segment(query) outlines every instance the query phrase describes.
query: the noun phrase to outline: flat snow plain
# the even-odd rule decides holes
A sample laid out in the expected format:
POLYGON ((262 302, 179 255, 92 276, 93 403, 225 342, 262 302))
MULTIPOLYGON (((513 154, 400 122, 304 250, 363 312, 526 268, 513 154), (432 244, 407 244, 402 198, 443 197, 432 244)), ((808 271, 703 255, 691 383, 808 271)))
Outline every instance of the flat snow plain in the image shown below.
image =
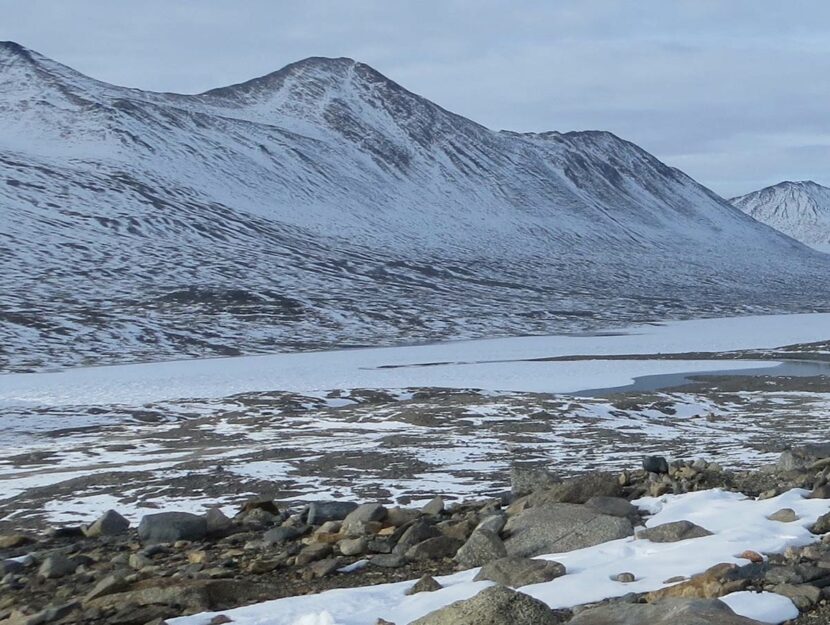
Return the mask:
POLYGON ((0 375, 0 406, 27 404, 53 405, 134 404, 183 398, 212 398, 259 390, 275 390, 305 393, 330 389, 431 387, 466 388, 527 392, 569 393, 584 389, 624 386, 637 377, 657 374, 768 367, 775 363, 742 361, 736 362, 637 360, 603 360, 602 356, 723 351, 775 347, 830 339, 830 314, 826 313, 719 318, 634 326, 614 333, 586 336, 539 336, 455 342, 431 345, 313 352, 81 368, 49 373, 0 375), (579 355, 594 357, 587 361, 532 361, 536 359, 579 355))
MULTIPOLYGON (((789 546, 807 545, 817 539, 806 528, 828 509, 826 500, 804 498, 808 491, 792 490, 774 498, 758 501, 718 490, 642 499, 633 503, 653 514, 645 524, 650 527, 678 520, 689 520, 710 530, 714 535, 672 543, 662 543, 626 538, 571 552, 541 556, 565 564, 567 574, 550 582, 521 587, 521 591, 542 600, 553 608, 567 607, 623 595, 629 592, 645 592, 665 587, 664 580, 677 576, 689 576, 721 562, 748 563, 735 556, 748 549, 764 553, 781 552, 789 546), (770 521, 767 516, 784 507, 792 508, 801 518, 789 524, 770 521), (620 583, 610 578, 622 572, 632 572, 637 580, 632 583, 620 583)), ((399 625, 405 625, 436 609, 476 594, 492 583, 472 581, 479 569, 473 569, 437 579, 445 588, 406 597, 405 592, 414 582, 404 582, 359 588, 334 590, 314 595, 291 597, 222 612, 238 625, 366 625, 382 618, 399 625)), ((778 623, 796 616, 798 612, 790 600, 779 595, 737 593, 724 599, 734 611, 763 622, 778 623)), ((206 613, 171 620, 171 625, 207 625, 216 614, 206 613)))

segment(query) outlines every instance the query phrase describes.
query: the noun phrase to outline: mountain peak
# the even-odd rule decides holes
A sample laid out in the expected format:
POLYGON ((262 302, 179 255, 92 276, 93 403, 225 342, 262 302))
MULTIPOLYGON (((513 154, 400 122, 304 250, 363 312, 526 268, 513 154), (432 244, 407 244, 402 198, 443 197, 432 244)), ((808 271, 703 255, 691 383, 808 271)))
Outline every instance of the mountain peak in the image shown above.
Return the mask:
POLYGON ((730 200, 735 206, 756 219, 822 251, 830 250, 830 189, 810 180, 785 181, 730 200))

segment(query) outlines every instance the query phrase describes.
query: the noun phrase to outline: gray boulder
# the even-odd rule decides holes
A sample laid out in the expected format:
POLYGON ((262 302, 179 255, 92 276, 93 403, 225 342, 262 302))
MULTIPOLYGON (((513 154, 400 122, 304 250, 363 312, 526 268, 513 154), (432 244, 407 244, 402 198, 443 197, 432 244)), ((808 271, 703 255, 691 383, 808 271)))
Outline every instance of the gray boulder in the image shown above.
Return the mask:
POLYGON ((561 503, 584 504, 592 498, 601 496, 606 497, 618 497, 622 495, 622 488, 617 477, 609 473, 597 472, 565 480, 548 488, 533 492, 528 499, 531 506, 553 503, 561 503))
POLYGON ((82 528, 84 534, 88 537, 92 537, 116 535, 122 534, 128 531, 130 524, 128 520, 114 510, 108 510, 100 517, 90 525, 82 528))
POLYGON ((72 574, 78 568, 79 564, 75 559, 68 558, 60 553, 56 553, 45 558, 38 570, 38 575, 43 578, 52 579, 66 576, 72 574))
POLYGON ((537 490, 551 487, 560 482, 558 478, 543 467, 538 465, 514 464, 511 467, 510 477, 511 491, 513 495, 519 496, 528 494, 537 490))
POLYGON ((496 534, 500 534, 504 527, 507 521, 507 516, 502 513, 496 513, 486 517, 476 526, 475 530, 484 529, 488 530, 496 534))
POLYGON ((630 536, 635 532, 629 519, 600 514, 580 505, 561 503, 532 507, 511 518, 505 527, 506 538, 505 543, 508 554, 529 557, 552 553, 571 551, 630 536))
POLYGON ((814 488, 811 492, 806 498, 813 499, 830 499, 830 484, 824 484, 814 488))
POLYGON ((423 514, 432 516, 437 515, 444 511, 445 504, 443 498, 439 496, 437 496, 421 508, 421 511, 423 514))
POLYGON ((584 506, 598 513, 613 516, 631 518, 638 516, 638 509, 627 500, 619 497, 596 496, 590 498, 584 506))
POLYGON ((264 542, 269 545, 279 545, 297 538, 302 535, 303 532, 298 528, 287 526, 280 526, 266 531, 263 536, 264 542))
POLYGON ((532 584, 548 582, 566 574, 566 567, 560 563, 553 561, 532 559, 516 556, 509 556, 491 562, 483 566, 473 581, 492 581, 502 585, 516 588, 532 584))
POLYGON ((228 532, 231 528, 233 524, 232 520, 223 513, 221 509, 217 508, 211 508, 205 513, 206 528, 207 534, 213 536, 220 536, 228 532))
POLYGON ((830 442, 825 443, 809 444, 793 447, 783 452, 780 457, 778 463, 778 469, 783 471, 800 470, 808 469, 816 463, 824 459, 830 458, 830 442))
POLYGON ((446 536, 442 535, 436 537, 430 538, 411 547, 405 552, 407 560, 419 561, 446 558, 450 558, 454 556, 462 545, 462 541, 446 536))
POLYGON ((186 540, 191 541, 204 539, 207 532, 207 523, 205 517, 185 512, 165 512, 143 516, 140 522, 138 530, 139 537, 142 542, 150 544, 157 543, 171 543, 180 540, 186 540))
POLYGON ((830 533, 830 512, 828 512, 817 519, 817 520, 810 529, 812 533, 821 535, 822 534, 830 533))
POLYGON ((542 602, 525 594, 517 592, 503 586, 493 586, 485 589, 472 598, 456 602, 414 621, 411 625, 558 625, 563 622, 558 615, 542 602))
POLYGON ((320 525, 328 521, 340 521, 346 518, 346 517, 359 506, 355 502, 339 501, 322 501, 309 503, 304 512, 307 516, 307 523, 311 525, 320 525))
POLYGON ((636 535, 638 539, 659 543, 664 543, 677 542, 683 540, 703 537, 712 535, 712 533, 704 528, 686 520, 667 523, 638 531, 636 535))
POLYGON ((460 547, 455 555, 455 561, 464 568, 472 568, 484 565, 492 561, 506 556, 507 552, 504 544, 497 534, 485 529, 479 529, 474 531, 468 540, 460 547))
POLYGON ((430 538, 441 536, 441 532, 434 526, 422 520, 415 522, 405 530, 399 539, 393 550, 397 553, 404 553, 411 547, 430 538))
POLYGON ((584 610, 580 612, 570 621, 569 625, 740 625, 761 625, 758 621, 736 615, 725 603, 715 599, 667 599, 651 604, 639 604, 615 602, 584 610))
POLYGON ((646 472, 660 474, 667 474, 669 471, 669 465, 665 457, 652 455, 653 456, 647 456, 643 458, 643 468, 646 472))
POLYGON ((377 521, 383 521, 387 515, 387 511, 385 507, 380 504, 374 503, 370 503, 360 505, 348 514, 343 520, 341 531, 347 535, 357 535, 362 534, 365 528, 366 524, 377 521))

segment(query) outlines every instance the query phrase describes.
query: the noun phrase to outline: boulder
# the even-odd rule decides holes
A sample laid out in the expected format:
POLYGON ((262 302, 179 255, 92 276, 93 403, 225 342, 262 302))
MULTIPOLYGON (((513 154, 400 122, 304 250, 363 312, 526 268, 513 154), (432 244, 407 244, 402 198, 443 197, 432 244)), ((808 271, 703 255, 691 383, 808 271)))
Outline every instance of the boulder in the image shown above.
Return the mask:
POLYGON ((472 568, 481 566, 508 555, 504 544, 497 534, 485 529, 478 529, 472 533, 470 537, 457 551, 455 555, 455 560, 462 568, 472 568))
POLYGON ((438 537, 442 535, 440 531, 432 525, 423 520, 419 520, 414 523, 405 530, 397 542, 394 549, 395 553, 404 553, 411 547, 430 538, 438 537))
POLYGON ((181 540, 193 541, 204 539, 207 532, 207 523, 205 517, 185 512, 163 512, 144 516, 141 520, 138 529, 139 538, 142 542, 150 544, 157 543, 171 543, 181 540))
POLYGON ((0 549, 9 549, 18 547, 35 542, 33 538, 25 534, 19 533, 12 533, 10 534, 0 534, 0 549))
POLYGON ((525 495, 538 490, 551 487, 561 481, 558 478, 543 467, 537 465, 517 464, 513 464, 511 467, 510 477, 511 491, 513 495, 518 496, 525 495))
POLYGON ((311 525, 321 525, 328 521, 343 521, 347 516, 359 506, 355 502, 341 501, 322 501, 309 503, 304 512, 307 517, 307 523, 311 525))
POLYGON ((360 505, 349 513, 343 520, 341 528, 341 532, 347 535, 359 535, 363 533, 367 525, 374 522, 383 521, 387 515, 387 510, 383 505, 375 503, 369 503, 360 505))
POLYGON ((812 533, 820 535, 830 532, 830 511, 817 519, 810 529, 812 533))
POLYGON ((100 517, 90 525, 82 528, 84 533, 88 537, 94 537, 124 534, 128 531, 130 524, 128 520, 114 510, 108 510, 100 517))
POLYGON ((595 496, 590 498, 586 503, 586 507, 601 514, 620 517, 633 518, 638 516, 638 509, 627 500, 623 498, 619 497, 595 496))
POLYGON ((500 534, 507 522, 507 516, 502 513, 496 513, 486 517, 476 526, 475 530, 484 529, 488 530, 496 534, 500 534))
POLYGON ((592 498, 600 496, 607 497, 618 497, 622 495, 622 488, 617 477, 609 473, 597 472, 569 479, 545 489, 533 492, 528 498, 529 505, 534 506, 553 503, 561 503, 584 504, 592 498))
POLYGON ((417 561, 429 560, 453 557, 462 545, 462 541, 446 536, 442 535, 436 537, 430 538, 411 547, 404 553, 408 560, 417 561))
POLYGON ((647 540, 657 543, 664 543, 677 542, 683 540, 703 537, 712 535, 712 533, 704 528, 686 520, 682 520, 663 524, 638 531, 636 535, 639 540, 647 540))
POLYGON ((566 574, 566 568, 561 564, 554 561, 533 559, 516 556, 509 556, 485 564, 476 576, 474 581, 492 581, 502 585, 516 588, 527 585, 547 582, 562 576, 566 574))
POLYGON ((302 535, 303 532, 298 528, 287 526, 280 526, 269 530, 264 533, 263 538, 264 542, 268 545, 278 545, 295 539, 302 535))
POLYGON ((338 548, 341 554, 345 556, 351 556, 363 554, 367 551, 368 545, 367 537, 362 537, 343 539, 337 543, 338 548))
POLYGON ((652 455, 644 457, 642 464, 643 468, 646 472, 658 474, 667 474, 669 471, 669 465, 665 457, 652 455))
POLYGON ((472 598, 453 603, 412 622, 411 625, 506 625, 559 625, 564 621, 544 603, 527 595, 502 586, 494 586, 485 589, 472 598))
POLYGON ((437 515, 444 511, 445 504, 443 498, 439 496, 437 496, 421 508, 421 512, 426 515, 431 516, 437 515))
POLYGON ((761 625, 757 621, 737 615, 723 602, 712 599, 668 599, 654 604, 623 603, 616 602, 598 606, 581 611, 570 621, 568 625, 742 625, 761 625))
POLYGON ((80 564, 74 559, 68 558, 61 553, 56 553, 45 558, 38 570, 39 577, 50 579, 62 577, 73 574, 80 564))
POLYGON ((528 557, 552 553, 571 551, 630 536, 635 532, 629 519, 600 514, 580 505, 562 503, 539 506, 528 509, 511 518, 505 527, 505 532, 508 536, 504 542, 508 554, 528 557))
POLYGON ((812 499, 830 499, 830 484, 823 484, 815 487, 807 497, 807 498, 812 499))
POLYGON ((778 463, 778 469, 782 471, 803 470, 808 469, 817 462, 830 457, 830 442, 825 443, 809 444, 793 447, 783 452, 780 457, 778 463))
MULTIPOLYGON (((646 600, 650 603, 661 601, 668 598, 717 598, 730 593, 744 590, 750 585, 752 575, 747 574, 744 568, 731 563, 722 563, 709 568, 705 571, 677 584, 653 591, 646 595, 646 600)), ((748 565, 755 568, 759 565, 748 565)))
POLYGON ((223 513, 221 509, 217 508, 211 508, 205 513, 206 528, 207 534, 211 536, 221 536, 227 533, 231 528, 233 524, 232 520, 223 513))

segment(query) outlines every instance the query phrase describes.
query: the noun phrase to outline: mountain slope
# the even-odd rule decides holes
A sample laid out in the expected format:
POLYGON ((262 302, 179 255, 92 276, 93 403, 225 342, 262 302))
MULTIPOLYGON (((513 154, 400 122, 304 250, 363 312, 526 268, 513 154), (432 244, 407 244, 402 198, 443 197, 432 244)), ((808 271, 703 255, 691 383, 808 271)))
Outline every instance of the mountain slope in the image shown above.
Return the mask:
POLYGON ((20 370, 91 363, 465 337, 586 328, 652 318, 753 311, 814 309, 828 300, 828 259, 750 218, 679 171, 668 167, 638 147, 605 132, 523 134, 491 131, 407 91, 369 67, 348 59, 309 58, 261 78, 197 95, 151 93, 100 83, 16 44, 0 44, 0 255, 8 287, 0 297, 0 368, 20 370))
POLYGON ((808 245, 820 250, 830 252, 830 189, 811 181, 802 181, 794 182, 787 181, 729 200, 737 207, 756 219, 808 245))

